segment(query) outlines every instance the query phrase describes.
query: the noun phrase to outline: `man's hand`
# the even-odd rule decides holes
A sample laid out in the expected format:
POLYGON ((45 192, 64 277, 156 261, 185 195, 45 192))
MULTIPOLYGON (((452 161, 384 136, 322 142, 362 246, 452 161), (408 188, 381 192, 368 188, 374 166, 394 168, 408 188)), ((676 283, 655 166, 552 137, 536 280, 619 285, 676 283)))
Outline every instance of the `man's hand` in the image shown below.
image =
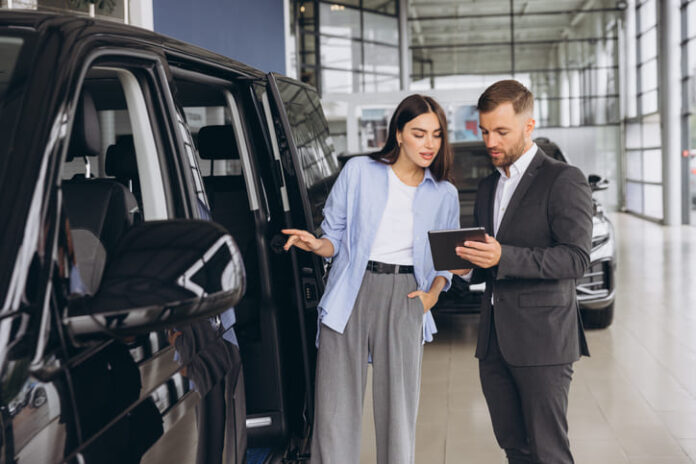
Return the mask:
POLYGON ((450 273, 460 276, 464 276, 468 274, 473 270, 471 269, 457 269, 453 270, 449 270, 450 273))
POLYGON ((437 302, 439 297, 440 291, 438 290, 436 294, 432 291, 430 292, 426 292, 418 290, 410 293, 408 295, 409 298, 413 298, 420 297, 422 303, 424 308, 424 313, 427 313, 437 302))
POLYGON ((502 250, 499 242, 494 238, 486 234, 486 242, 468 241, 464 242, 464 247, 456 247, 455 251, 457 256, 485 269, 493 267, 499 264, 502 250))

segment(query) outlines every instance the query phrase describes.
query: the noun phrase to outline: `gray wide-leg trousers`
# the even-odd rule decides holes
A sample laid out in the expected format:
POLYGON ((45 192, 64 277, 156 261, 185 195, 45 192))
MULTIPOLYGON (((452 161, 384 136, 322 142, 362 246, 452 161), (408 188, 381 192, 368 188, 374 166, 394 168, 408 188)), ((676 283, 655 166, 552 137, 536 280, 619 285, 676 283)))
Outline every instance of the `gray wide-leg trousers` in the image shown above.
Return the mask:
POLYGON ((371 354, 373 367, 373 398, 378 464, 413 464, 415 457, 415 431, 419 397, 422 348, 423 305, 420 298, 409 299, 407 295, 418 288, 413 274, 379 274, 366 271, 351 315, 343 334, 321 325, 316 376, 315 415, 311 464, 359 464, 363 401, 367 376, 368 354, 371 354))

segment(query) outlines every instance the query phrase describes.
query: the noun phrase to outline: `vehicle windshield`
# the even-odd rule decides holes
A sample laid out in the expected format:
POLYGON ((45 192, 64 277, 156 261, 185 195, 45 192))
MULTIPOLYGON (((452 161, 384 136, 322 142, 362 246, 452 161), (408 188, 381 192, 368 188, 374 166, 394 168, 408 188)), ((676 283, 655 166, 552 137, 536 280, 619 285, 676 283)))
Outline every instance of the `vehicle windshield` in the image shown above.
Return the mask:
POLYGON ((452 170, 454 183, 459 191, 476 191, 481 180, 493 172, 493 166, 485 149, 482 144, 481 147, 454 147, 453 166, 452 170))

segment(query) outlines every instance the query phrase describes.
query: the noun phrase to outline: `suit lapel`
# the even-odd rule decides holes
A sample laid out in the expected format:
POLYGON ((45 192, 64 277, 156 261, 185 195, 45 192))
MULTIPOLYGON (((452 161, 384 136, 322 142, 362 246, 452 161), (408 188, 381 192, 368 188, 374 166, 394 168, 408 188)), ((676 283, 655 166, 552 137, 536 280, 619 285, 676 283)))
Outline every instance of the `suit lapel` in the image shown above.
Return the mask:
POLYGON ((533 183, 539 168, 543 161, 545 154, 541 149, 538 149, 533 159, 516 188, 503 217, 498 230, 497 238, 500 242, 500 239, 506 231, 519 204, 524 197, 528 189, 533 183))
POLYGON ((494 229, 494 216, 495 198, 497 187, 500 177, 500 173, 496 170, 493 177, 491 181, 490 191, 488 193, 488 204, 486 210, 487 216, 486 220, 483 224, 488 234, 493 237, 495 236, 494 229))

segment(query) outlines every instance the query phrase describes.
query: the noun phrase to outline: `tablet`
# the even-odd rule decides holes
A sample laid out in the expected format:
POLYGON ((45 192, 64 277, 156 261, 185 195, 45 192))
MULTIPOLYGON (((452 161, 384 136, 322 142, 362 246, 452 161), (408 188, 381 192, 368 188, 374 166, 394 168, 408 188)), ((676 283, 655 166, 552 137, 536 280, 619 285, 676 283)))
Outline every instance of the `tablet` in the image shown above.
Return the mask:
POLYGON ((486 233, 484 228, 469 228, 453 230, 429 231, 428 233, 431 251, 435 270, 440 271, 444 270, 463 269, 469 269, 478 267, 470 262, 461 258, 456 255, 455 250, 456 246, 463 246, 464 241, 476 241, 485 242, 485 237, 486 233))

